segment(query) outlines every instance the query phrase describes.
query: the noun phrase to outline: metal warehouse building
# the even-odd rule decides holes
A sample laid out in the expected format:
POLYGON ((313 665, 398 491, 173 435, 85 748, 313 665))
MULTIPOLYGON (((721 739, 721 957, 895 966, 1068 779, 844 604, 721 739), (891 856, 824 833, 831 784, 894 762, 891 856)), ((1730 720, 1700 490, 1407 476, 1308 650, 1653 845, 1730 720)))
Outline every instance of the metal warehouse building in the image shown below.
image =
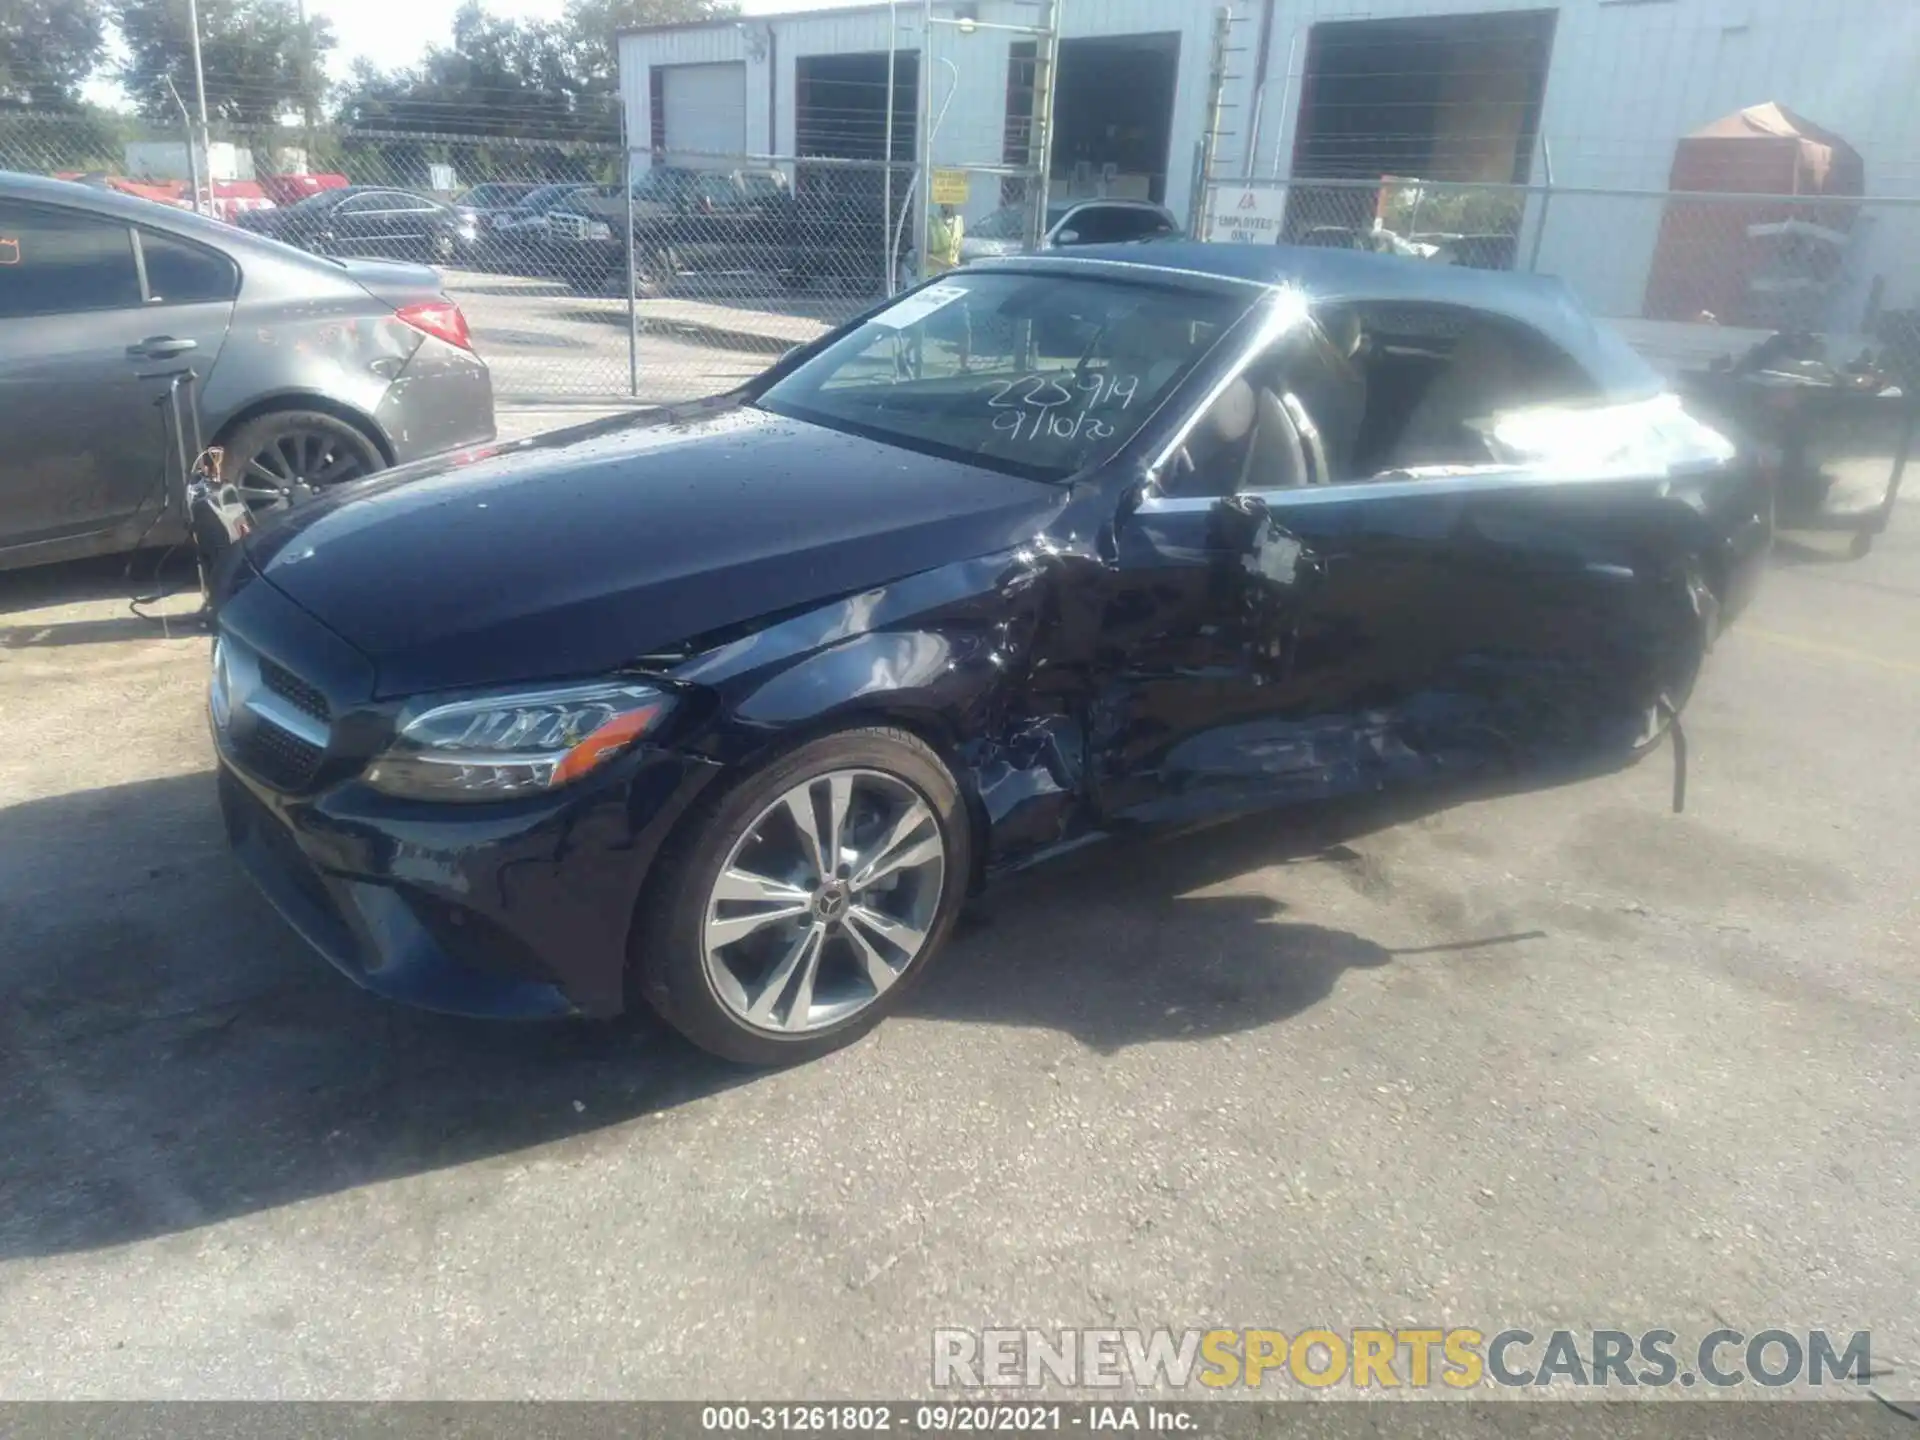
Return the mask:
MULTIPOLYGON (((1556 187, 1550 217, 1531 199, 1526 220, 1540 268, 1577 278, 1590 303, 1613 313, 1635 313, 1662 225, 1657 194, 1598 196, 1593 191, 1663 192, 1682 136, 1742 108, 1774 102, 1841 136, 1864 156, 1868 197, 1920 196, 1920 0, 1365 0, 1239 0, 1226 13, 1200 0, 1061 0, 1050 181, 1055 196, 1106 194, 1156 199, 1190 222, 1198 207, 1201 156, 1211 150, 1213 181, 1396 177, 1556 187)), ((1042 8, 1028 0, 940 0, 938 14, 973 26, 941 25, 924 45, 919 0, 645 29, 622 36, 620 61, 629 145, 649 156, 825 156, 878 160, 885 152, 889 46, 893 45, 894 159, 915 159, 919 84, 929 82, 935 166, 1000 163, 1022 145, 1033 102, 1034 43, 1005 28, 1033 25, 1042 8)), ((1881 302, 1915 306, 1916 211, 1880 209, 1851 264, 1881 302)), ((973 185, 967 210, 974 219, 1000 202, 996 187, 973 185)))

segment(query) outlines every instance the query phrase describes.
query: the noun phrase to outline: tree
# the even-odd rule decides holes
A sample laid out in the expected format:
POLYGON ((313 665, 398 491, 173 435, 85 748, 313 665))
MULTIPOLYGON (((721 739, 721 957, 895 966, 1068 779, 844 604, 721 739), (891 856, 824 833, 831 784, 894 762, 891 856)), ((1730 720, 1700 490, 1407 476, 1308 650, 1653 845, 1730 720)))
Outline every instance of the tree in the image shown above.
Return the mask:
POLYGON ((613 96, 618 94, 617 37, 621 31, 649 25, 690 22, 736 15, 740 7, 731 0, 570 0, 562 26, 574 71, 592 92, 613 96))
POLYGON ((358 66, 339 108, 340 119, 354 126, 423 132, 555 141, 617 141, 620 133, 615 35, 628 26, 709 18, 734 13, 734 7, 719 0, 574 0, 560 23, 518 22, 490 15, 478 0, 469 0, 456 15, 451 45, 431 50, 416 67, 389 72, 358 66))
POLYGON ((102 0, 0 0, 0 106, 51 111, 77 111, 81 105, 80 91, 99 64, 106 43, 102 0))
POLYGON ((550 24, 514 22, 489 15, 476 0, 470 0, 456 13, 451 46, 431 49, 421 63, 407 70, 384 73, 363 62, 357 63, 340 110, 341 119, 356 126, 414 131, 537 138, 571 138, 580 127, 573 113, 577 87, 568 68, 558 28, 550 24))
MULTIPOLYGON (((304 32, 293 0, 199 0, 198 9, 209 115, 244 127, 272 125, 322 101, 326 86, 322 61, 336 43, 330 24, 323 17, 307 20, 304 32)), ((142 112, 152 118, 168 119, 178 115, 166 82, 170 79, 190 106, 193 102, 194 80, 187 0, 111 0, 111 15, 129 55, 119 72, 124 86, 142 112)))

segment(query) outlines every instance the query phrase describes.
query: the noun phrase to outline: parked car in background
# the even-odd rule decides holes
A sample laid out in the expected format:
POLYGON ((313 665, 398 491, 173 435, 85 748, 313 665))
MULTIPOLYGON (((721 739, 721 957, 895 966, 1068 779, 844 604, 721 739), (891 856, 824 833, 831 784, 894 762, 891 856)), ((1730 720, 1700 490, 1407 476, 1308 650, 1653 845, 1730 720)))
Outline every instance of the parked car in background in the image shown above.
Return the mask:
POLYGON ((517 274, 538 275, 549 273, 551 254, 551 230, 547 212, 575 196, 592 191, 592 185, 580 182, 567 182, 537 186, 508 207, 492 211, 480 219, 476 261, 483 268, 517 274))
POLYGON ((553 274, 584 290, 598 290, 620 281, 629 269, 641 294, 655 292, 682 275, 752 275, 796 286, 827 277, 862 275, 876 283, 885 275, 877 207, 870 223, 859 200, 829 194, 796 199, 787 176, 777 169, 700 170, 664 165, 654 167, 633 182, 631 202, 622 187, 598 187, 575 195, 548 213, 553 274))
MULTIPOLYGON (((55 172, 51 178, 78 183, 91 188, 111 191, 179 209, 193 210, 194 204, 188 181, 137 180, 104 172, 55 172)), ((213 216, 232 222, 241 214, 251 210, 269 208, 275 203, 260 184, 254 181, 214 180, 209 187, 213 216)))
POLYGON ((541 187, 537 183, 523 182, 487 182, 473 187, 456 197, 453 202, 454 208, 482 215, 499 212, 520 203, 533 191, 541 187))
MULTIPOLYGON (((1049 205, 1046 229, 1040 249, 1049 250, 1082 245, 1143 242, 1174 238, 1183 234, 1178 221, 1166 207, 1143 201, 1111 199, 1060 201, 1049 205)), ((1005 206, 964 229, 961 248, 963 262, 1021 252, 1025 247, 1028 210, 1024 205, 1005 206)))
POLYGON ((468 261, 479 240, 478 219, 433 199, 402 190, 366 185, 324 190, 290 206, 248 212, 236 218, 238 226, 324 256, 407 259, 454 265, 468 261))
POLYGON ((322 191, 344 189, 350 184, 348 177, 337 172, 310 172, 294 174, 261 174, 257 181, 266 195, 274 204, 283 207, 291 206, 322 191))
POLYGON ((412 264, 322 259, 189 212, 63 182, 0 172, 0 403, 6 445, 0 448, 0 568, 109 553, 182 538, 180 487, 164 402, 174 374, 190 367, 195 374, 204 436, 225 451, 223 472, 255 510, 280 510, 321 490, 436 451, 487 441, 495 434, 490 374, 472 348, 464 317, 430 269, 412 264))
POLYGON ((243 543, 217 577, 212 696, 220 802, 237 857, 301 935, 359 985, 418 1006, 491 1017, 601 1015, 648 1003, 699 1045, 739 1061, 789 1063, 841 1046, 900 1005, 941 950, 965 896, 993 877, 1127 829, 1481 778, 1533 788, 1630 764, 1656 746, 1688 699, 1715 638, 1752 595, 1772 533, 1766 476, 1664 390, 1662 378, 1555 281, 1317 248, 1187 244, 1101 247, 966 266, 795 352, 732 395, 377 478, 303 508, 243 543))

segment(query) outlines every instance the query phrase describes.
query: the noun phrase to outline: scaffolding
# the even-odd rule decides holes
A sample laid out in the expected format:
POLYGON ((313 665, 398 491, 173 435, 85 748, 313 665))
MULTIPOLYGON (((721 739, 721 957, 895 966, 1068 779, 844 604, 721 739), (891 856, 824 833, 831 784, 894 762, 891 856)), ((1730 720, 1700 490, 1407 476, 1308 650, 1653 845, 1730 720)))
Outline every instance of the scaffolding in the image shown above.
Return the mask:
MULTIPOLYGON (((1039 248, 1046 234, 1055 87, 1063 0, 1018 0, 1033 12, 1031 22, 1010 23, 978 19, 977 6, 919 1, 921 46, 914 193, 907 210, 912 222, 912 279, 925 279, 934 272, 930 238, 936 215, 945 207, 967 204, 974 176, 996 184, 1003 205, 1024 206, 1023 240, 1028 248, 1039 248), (1025 63, 1024 52, 1031 49, 1031 83, 1024 87, 1008 81, 1009 110, 998 133, 1000 155, 990 158, 976 153, 988 145, 986 136, 941 134, 947 106, 959 85, 963 43, 975 36, 1008 38, 1010 71, 1025 63)), ((899 7, 896 2, 892 43, 897 45, 899 7)), ((890 237, 891 254, 898 251, 897 239, 890 237)), ((898 264, 889 264, 889 275, 898 273, 898 264)))

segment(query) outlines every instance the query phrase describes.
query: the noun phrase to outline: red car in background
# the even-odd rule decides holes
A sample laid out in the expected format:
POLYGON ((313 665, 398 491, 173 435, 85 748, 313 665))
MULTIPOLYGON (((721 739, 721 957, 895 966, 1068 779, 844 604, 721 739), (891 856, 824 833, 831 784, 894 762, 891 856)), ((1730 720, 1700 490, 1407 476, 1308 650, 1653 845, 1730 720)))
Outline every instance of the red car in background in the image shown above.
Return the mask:
MULTIPOLYGON (((234 224, 244 213, 289 204, 321 190, 345 186, 346 176, 271 176, 259 181, 217 180, 210 185, 213 217, 234 224)), ((138 180, 101 173, 61 172, 53 178, 75 182, 186 210, 194 209, 188 182, 173 180, 138 180)))

